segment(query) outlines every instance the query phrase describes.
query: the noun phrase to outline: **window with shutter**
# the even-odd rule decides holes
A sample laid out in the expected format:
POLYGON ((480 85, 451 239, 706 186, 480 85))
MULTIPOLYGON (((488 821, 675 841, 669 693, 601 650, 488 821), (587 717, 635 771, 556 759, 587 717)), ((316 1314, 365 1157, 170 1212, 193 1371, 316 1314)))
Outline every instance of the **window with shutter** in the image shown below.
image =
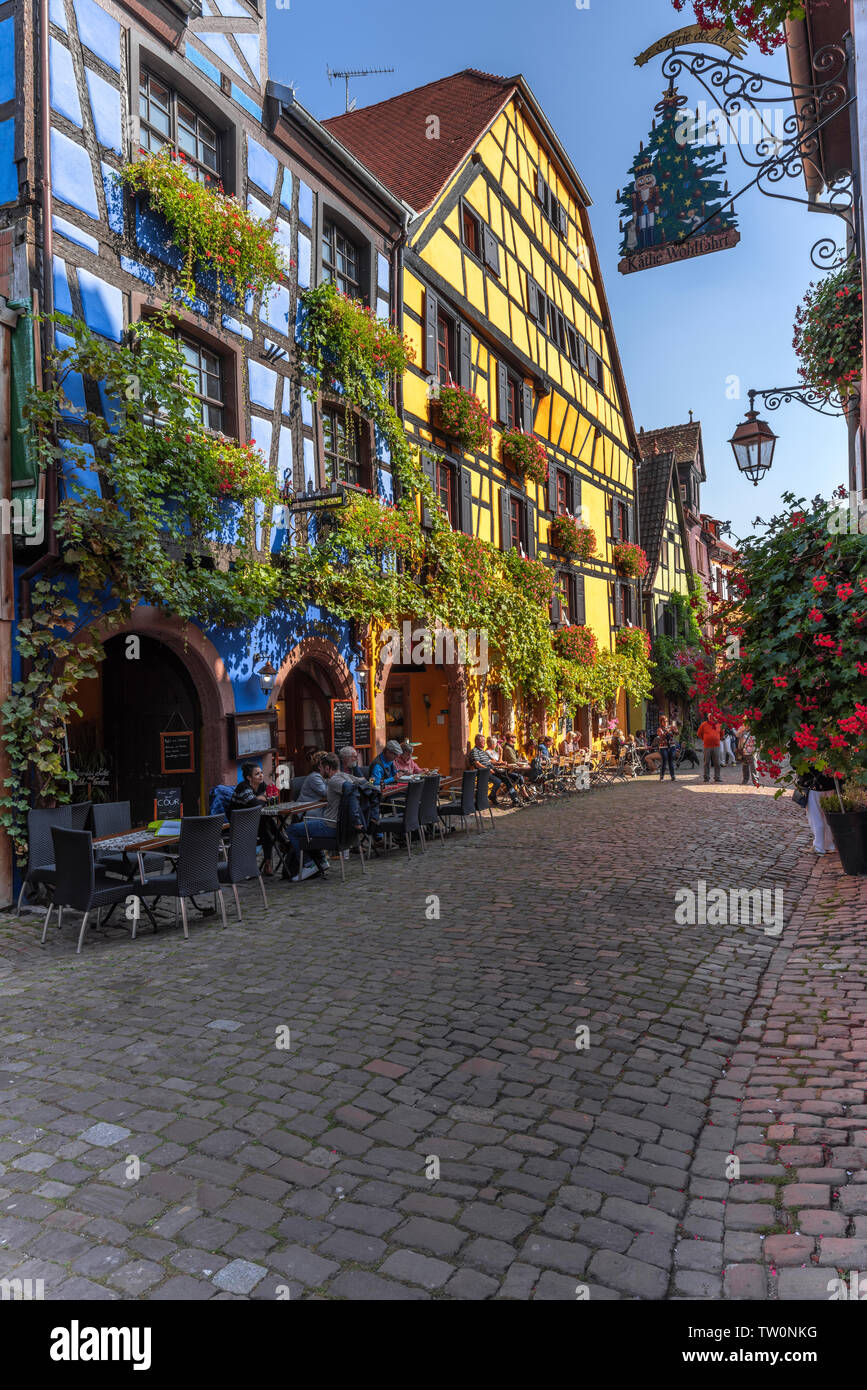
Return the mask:
POLYGON ((512 528, 511 495, 507 489, 503 488, 499 490, 501 542, 501 549, 505 551, 513 548, 512 528))
POLYGON ((547 495, 547 505, 548 511, 556 514, 558 510, 558 486, 560 475, 560 470, 556 469, 553 465, 549 465, 547 495))
POLYGON ((560 624, 563 614, 562 614, 560 594, 556 584, 551 598, 550 610, 551 622, 554 624, 560 624))
POLYGON ((481 227, 480 220, 473 211, 466 203, 461 203, 461 239, 468 250, 475 256, 481 259, 481 227))
POLYGON ((523 428, 525 433, 532 433, 535 426, 535 413, 534 394, 532 386, 524 384, 522 388, 522 414, 523 428))
POLYGON ((547 304, 546 296, 541 288, 533 278, 528 275, 528 314, 540 327, 545 328, 545 323, 547 304))
POLYGON ((462 533, 473 535, 473 530, 471 470, 463 465, 460 470, 459 522, 462 533))
MULTIPOLYGON (((424 476, 436 493, 437 486, 435 460, 424 453, 421 456, 421 465, 424 476)), ((422 510, 422 526, 429 529, 433 526, 433 519, 430 510, 427 505, 423 503, 422 510)))
POLYGON ((578 625, 584 625, 586 621, 585 588, 585 579, 583 575, 574 575, 574 612, 572 622, 578 625))
POLYGON ((495 276, 500 276, 500 267, 499 246, 496 238, 490 228, 482 223, 482 247, 483 259, 486 266, 495 276))
POLYGON ((427 288, 425 294, 425 368, 429 376, 438 377, 438 320, 439 308, 435 295, 427 288))
POLYGON ((521 509, 522 545, 527 556, 533 560, 536 556, 536 508, 534 502, 524 499, 521 509))
POLYGON ((435 488, 440 502, 450 523, 454 527, 456 522, 455 469, 449 461, 442 459, 437 459, 435 465, 435 488))
POLYGON ((457 327, 453 318, 438 307, 436 331, 436 372, 440 385, 449 385, 457 380, 458 373, 457 350, 457 327))
POLYGON ((498 418, 501 422, 509 423, 509 402, 508 398, 509 382, 508 372, 505 364, 497 362, 497 390, 498 418))
POLYGON ((632 587, 627 583, 623 582, 620 586, 621 592, 620 606, 621 616, 621 622, 624 624, 633 622, 632 587))
POLYGON ((470 390, 472 383, 472 352, 471 333, 468 326, 462 323, 459 326, 459 370, 458 383, 464 390, 470 390))
POLYGON ((622 624, 621 591, 620 583, 615 581, 613 587, 614 626, 619 628, 622 624))

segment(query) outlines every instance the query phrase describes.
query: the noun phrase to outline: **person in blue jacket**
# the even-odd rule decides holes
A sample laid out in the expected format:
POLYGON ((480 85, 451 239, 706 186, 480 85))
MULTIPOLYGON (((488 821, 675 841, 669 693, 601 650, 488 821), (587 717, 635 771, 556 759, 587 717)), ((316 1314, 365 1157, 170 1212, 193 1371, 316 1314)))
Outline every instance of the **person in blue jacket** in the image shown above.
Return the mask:
POLYGON ((389 740, 370 768, 370 779, 377 788, 397 781, 397 775, 394 763, 394 758, 402 753, 401 745, 396 740, 389 740))

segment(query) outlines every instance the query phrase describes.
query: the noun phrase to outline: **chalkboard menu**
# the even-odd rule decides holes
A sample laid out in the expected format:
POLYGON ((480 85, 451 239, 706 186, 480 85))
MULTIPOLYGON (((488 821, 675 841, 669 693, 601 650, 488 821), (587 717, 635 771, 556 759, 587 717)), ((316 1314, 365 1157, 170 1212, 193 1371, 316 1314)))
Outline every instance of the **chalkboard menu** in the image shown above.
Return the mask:
POLYGON ((194 731, 180 731, 164 732, 160 734, 161 754, 161 765, 160 769, 162 773, 186 773, 195 771, 194 756, 194 731))
POLYGON ((355 711, 354 718, 354 732, 353 745, 358 749, 366 749, 372 746, 372 712, 369 710, 355 711))
POLYGON ((155 820, 178 819, 182 813, 182 789, 178 787, 169 787, 167 788, 157 788, 155 792, 155 820))
POLYGON ((332 736, 332 750, 335 751, 340 748, 352 745, 353 737, 353 700, 331 699, 332 736))

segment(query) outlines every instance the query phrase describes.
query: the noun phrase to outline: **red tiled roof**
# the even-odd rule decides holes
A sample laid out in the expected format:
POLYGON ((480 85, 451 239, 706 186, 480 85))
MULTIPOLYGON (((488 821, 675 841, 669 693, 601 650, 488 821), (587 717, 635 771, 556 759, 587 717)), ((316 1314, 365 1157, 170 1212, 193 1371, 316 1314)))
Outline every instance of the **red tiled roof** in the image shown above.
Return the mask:
POLYGON ((384 183, 419 213, 430 205, 516 88, 520 78, 504 78, 468 69, 378 103, 321 122, 384 183), (439 139, 429 138, 431 116, 439 120, 439 139))
POLYGON ((674 450, 677 463, 692 462, 696 457, 700 442, 700 422, 695 421, 690 423, 653 430, 641 430, 639 437, 639 443, 643 456, 653 451, 649 448, 650 442, 656 442, 662 451, 674 450))

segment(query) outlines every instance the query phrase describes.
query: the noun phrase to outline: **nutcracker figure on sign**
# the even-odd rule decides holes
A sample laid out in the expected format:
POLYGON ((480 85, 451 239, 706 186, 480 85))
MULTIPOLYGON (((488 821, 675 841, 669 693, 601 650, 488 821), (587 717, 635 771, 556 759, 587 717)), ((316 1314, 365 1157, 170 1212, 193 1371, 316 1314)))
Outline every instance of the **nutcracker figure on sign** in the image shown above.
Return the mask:
POLYGON ((650 159, 636 166, 632 202, 638 249, 655 245, 656 215, 662 205, 656 177, 651 168, 650 159))

